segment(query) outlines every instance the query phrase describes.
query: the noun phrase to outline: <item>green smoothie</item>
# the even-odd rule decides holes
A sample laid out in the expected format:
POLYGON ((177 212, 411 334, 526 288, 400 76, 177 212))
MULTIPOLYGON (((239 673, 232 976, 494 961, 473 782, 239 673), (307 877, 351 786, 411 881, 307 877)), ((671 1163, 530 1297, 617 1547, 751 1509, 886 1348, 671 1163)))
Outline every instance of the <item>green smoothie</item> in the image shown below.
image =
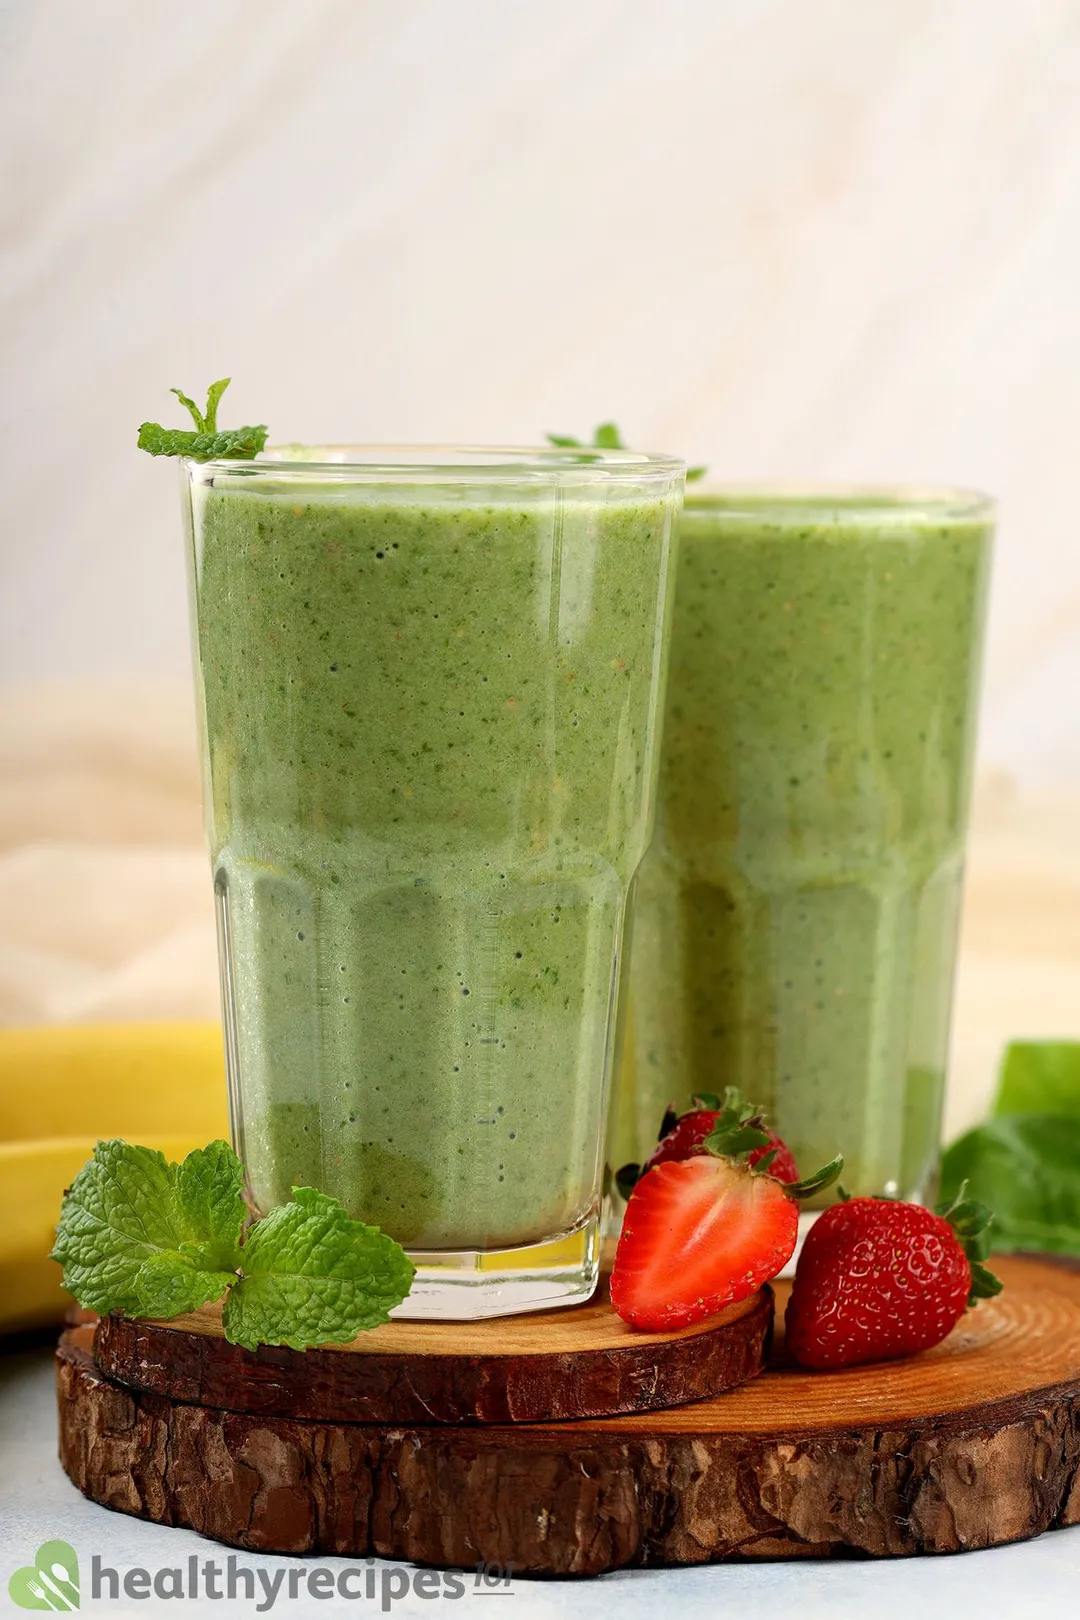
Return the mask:
POLYGON ((847 1190, 919 1198, 931 1191, 936 1167, 993 513, 984 499, 947 491, 907 496, 693 497, 683 519, 655 840, 636 880, 627 1028, 611 1154, 614 1164, 644 1158, 654 1143, 665 1104, 733 1084, 766 1106, 805 1173, 843 1151, 847 1190))
POLYGON ((552 486, 543 472, 518 484, 352 482, 294 468, 286 479, 256 465, 242 472, 206 468, 192 485, 194 599, 204 712, 209 830, 219 904, 235 1132, 261 1210, 287 1200, 292 1185, 315 1185, 415 1250, 504 1249, 570 1231, 595 1211, 613 1040, 612 1006, 627 889, 651 833, 672 535, 679 502, 679 464, 625 487, 552 486))

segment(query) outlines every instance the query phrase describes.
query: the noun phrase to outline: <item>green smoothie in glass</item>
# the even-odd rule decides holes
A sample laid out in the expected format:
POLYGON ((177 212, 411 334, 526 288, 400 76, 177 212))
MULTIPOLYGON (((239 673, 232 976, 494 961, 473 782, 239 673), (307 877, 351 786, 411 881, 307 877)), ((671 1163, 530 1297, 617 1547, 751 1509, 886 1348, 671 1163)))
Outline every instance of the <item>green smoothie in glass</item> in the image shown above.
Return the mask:
POLYGON ((234 1134, 261 1211, 287 1199, 293 1185, 314 1185, 406 1245, 421 1269, 404 1314, 479 1315, 543 1305, 592 1290, 596 1273, 596 1221, 625 897, 651 832, 675 522, 681 497, 682 463, 624 453, 301 451, 249 463, 189 463, 194 619, 203 709, 209 833, 217 889, 234 1134))
POLYGON ((848 1191, 923 1199, 934 1191, 993 514, 986 498, 957 491, 917 491, 691 496, 683 516, 655 839, 636 880, 628 1014, 610 1154, 615 1165, 647 1157, 666 1104, 734 1084, 763 1105, 804 1168, 843 1152, 848 1191))

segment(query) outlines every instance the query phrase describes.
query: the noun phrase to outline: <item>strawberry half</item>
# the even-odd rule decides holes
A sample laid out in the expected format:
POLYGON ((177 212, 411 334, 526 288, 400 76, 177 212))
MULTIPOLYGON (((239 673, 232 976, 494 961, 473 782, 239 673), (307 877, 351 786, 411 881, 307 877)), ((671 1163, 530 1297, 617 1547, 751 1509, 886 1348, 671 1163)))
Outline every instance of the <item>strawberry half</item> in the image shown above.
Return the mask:
POLYGON ((966 1197, 966 1182, 951 1206, 935 1212, 918 1205, 870 1197, 848 1199, 825 1210, 812 1227, 802 1249, 786 1313, 787 1346, 795 1359, 807 1368, 824 1369, 902 1357, 933 1347, 947 1336, 968 1307, 1001 1291, 1001 1281, 981 1263, 989 1253, 990 1210, 966 1197))
POLYGON ((655 1331, 689 1326, 749 1296, 782 1269, 793 1252, 797 1234, 799 1201, 833 1182, 843 1165, 840 1158, 803 1183, 784 1184, 766 1169, 750 1167, 750 1153, 770 1154, 767 1135, 755 1115, 722 1124, 689 1158, 669 1160, 648 1166, 630 1193, 610 1282, 611 1303, 620 1317, 638 1329, 655 1331))
MULTIPOLYGON (((736 1111, 739 1125, 745 1125, 751 1117, 755 1118, 767 1140, 748 1153, 746 1162, 753 1168, 771 1153, 770 1172, 779 1181, 797 1183, 798 1170, 793 1154, 781 1137, 771 1130, 754 1108, 746 1103, 736 1087, 728 1087, 723 1101, 711 1094, 694 1095, 692 1110, 674 1118, 668 1129, 663 1130, 657 1145, 643 1168, 649 1169, 661 1163, 681 1160, 706 1152, 706 1139, 712 1136, 728 1111, 736 1111)), ((673 1117, 670 1111, 665 1117, 665 1125, 673 1117)))

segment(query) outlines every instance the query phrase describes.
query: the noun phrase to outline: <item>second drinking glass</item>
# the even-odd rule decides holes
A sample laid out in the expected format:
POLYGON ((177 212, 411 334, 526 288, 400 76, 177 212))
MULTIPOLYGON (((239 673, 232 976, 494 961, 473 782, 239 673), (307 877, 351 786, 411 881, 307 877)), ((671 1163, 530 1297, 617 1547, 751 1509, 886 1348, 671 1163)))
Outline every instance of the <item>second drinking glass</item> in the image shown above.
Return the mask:
POLYGON ((261 1212, 288 1199, 293 1185, 314 1185, 405 1244, 419 1269, 404 1315, 482 1316, 572 1301, 595 1286, 600 1175, 623 917, 628 887, 650 836, 681 462, 623 452, 406 452, 301 449, 253 462, 185 463, 194 625, 206 765, 206 807, 216 890, 233 1134, 261 1212))
POLYGON ((933 1194, 936 1175, 993 512, 986 498, 949 489, 693 495, 683 517, 656 836, 636 882, 626 1042, 610 1157, 615 1165, 647 1158, 667 1104, 686 1110, 695 1092, 721 1093, 731 1083, 766 1110, 806 1174, 842 1150, 849 1191, 924 1200, 933 1194))

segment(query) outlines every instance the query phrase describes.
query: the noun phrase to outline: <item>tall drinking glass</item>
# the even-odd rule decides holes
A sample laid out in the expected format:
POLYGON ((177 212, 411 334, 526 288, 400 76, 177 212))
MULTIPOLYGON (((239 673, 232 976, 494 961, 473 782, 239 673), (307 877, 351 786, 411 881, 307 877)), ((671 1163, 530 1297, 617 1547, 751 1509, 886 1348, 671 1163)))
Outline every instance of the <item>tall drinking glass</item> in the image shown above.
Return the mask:
POLYGON ((985 497, 948 489, 694 496, 683 517, 655 840, 636 881, 628 1020, 611 1152, 615 1164, 648 1156, 665 1106, 733 1083, 765 1107, 806 1173, 843 1150, 849 1191, 928 1199, 936 1176, 993 513, 985 497))
POLYGON ((216 895, 232 1128, 260 1212, 287 1200, 294 1185, 314 1185, 406 1245, 419 1270, 404 1316, 474 1317, 538 1308, 587 1296, 596 1283, 598 1209, 626 891, 650 837, 682 462, 624 452, 290 449, 250 462, 184 464, 196 659, 206 767, 205 799, 216 895))

